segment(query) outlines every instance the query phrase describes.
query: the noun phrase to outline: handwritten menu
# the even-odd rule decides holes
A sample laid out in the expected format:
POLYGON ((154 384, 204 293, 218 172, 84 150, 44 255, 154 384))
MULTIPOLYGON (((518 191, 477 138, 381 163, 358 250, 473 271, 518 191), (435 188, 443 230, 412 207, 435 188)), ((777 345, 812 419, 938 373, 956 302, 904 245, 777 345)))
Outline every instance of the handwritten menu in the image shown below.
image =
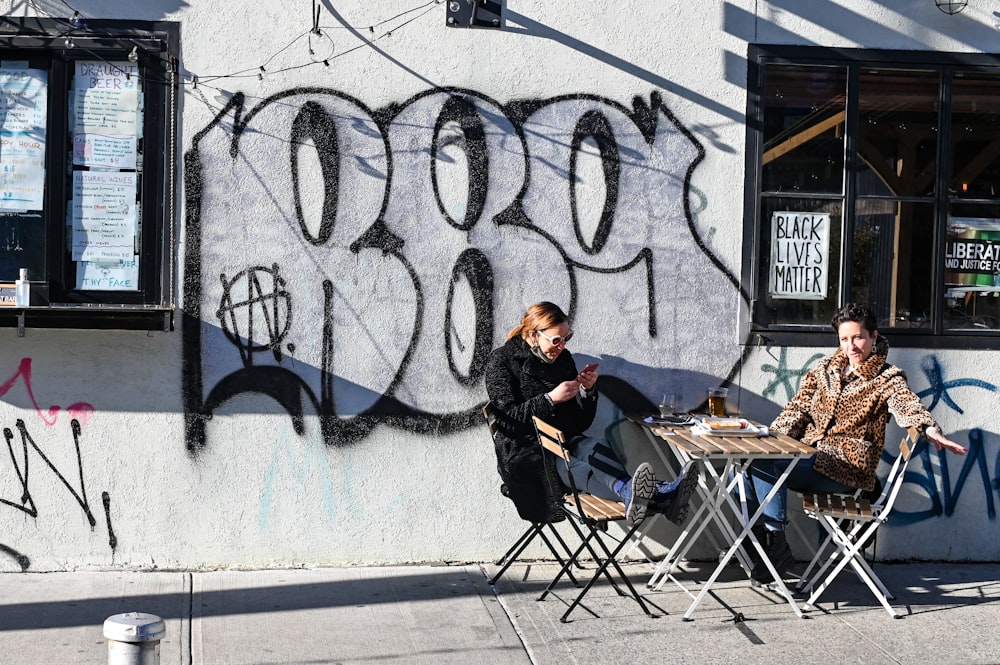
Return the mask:
POLYGON ((71 126, 73 137, 73 200, 71 209, 72 257, 77 263, 77 288, 91 290, 138 290, 138 258, 136 251, 138 228, 137 200, 139 135, 142 131, 141 114, 141 94, 138 65, 129 62, 78 61, 75 65, 74 87, 71 98, 73 120, 71 126))
POLYGON ((90 261, 107 262, 130 261, 134 258, 136 229, 136 195, 137 175, 132 172, 74 171, 73 176, 73 198, 71 211, 72 233, 72 257, 74 261, 90 261))
POLYGON ((91 134, 75 134, 74 139, 74 164, 95 167, 106 167, 132 169, 136 167, 137 136, 122 136, 108 135, 89 133, 91 134))
POLYGON ((136 136, 138 125, 139 90, 138 85, 138 69, 136 64, 128 63, 77 61, 73 94, 74 114, 74 134, 96 134, 118 136, 136 136))
POLYGON ((0 67, 0 210, 13 211, 42 210, 45 174, 44 165, 46 144, 47 74, 46 70, 12 67, 0 67))

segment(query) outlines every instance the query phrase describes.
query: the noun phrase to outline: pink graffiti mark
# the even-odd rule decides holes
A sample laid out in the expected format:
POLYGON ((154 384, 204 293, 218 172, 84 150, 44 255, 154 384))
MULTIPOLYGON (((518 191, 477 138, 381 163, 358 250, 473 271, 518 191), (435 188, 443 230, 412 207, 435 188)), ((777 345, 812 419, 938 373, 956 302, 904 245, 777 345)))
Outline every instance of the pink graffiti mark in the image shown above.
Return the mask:
MULTIPOLYGON (((46 414, 36 400, 31 382, 31 358, 23 358, 16 372, 5 382, 0 387, 0 397, 4 397, 21 377, 28 395, 37 413, 44 423, 49 426, 55 426, 61 406, 55 405, 50 406, 46 414)), ((83 425, 95 410, 90 403, 78 402, 69 406, 66 410, 72 418, 77 420, 83 425)))

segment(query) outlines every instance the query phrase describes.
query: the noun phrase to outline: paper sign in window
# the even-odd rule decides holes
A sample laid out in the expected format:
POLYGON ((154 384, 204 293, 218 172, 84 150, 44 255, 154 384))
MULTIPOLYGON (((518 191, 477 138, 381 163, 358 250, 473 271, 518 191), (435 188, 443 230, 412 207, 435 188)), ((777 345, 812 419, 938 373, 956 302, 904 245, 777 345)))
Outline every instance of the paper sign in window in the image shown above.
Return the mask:
POLYGON ((37 69, 4 67, 0 71, 0 210, 17 211, 42 210, 44 193, 47 104, 47 71, 37 69))
POLYGON ((117 291, 133 291, 138 290, 138 263, 133 256, 132 260, 102 263, 85 261, 78 262, 76 288, 82 290, 117 291))
POLYGON ((136 189, 137 177, 135 173, 127 172, 76 171, 73 175, 73 197, 71 209, 72 243, 72 260, 79 261, 115 262, 133 260, 135 251, 136 221, 136 189))
POLYGON ((989 287, 989 290, 999 290, 992 287, 1000 287, 1000 219, 988 218, 949 217, 945 250, 945 283, 949 286, 962 286, 989 287))
POLYGON ((98 134, 76 134, 74 138, 73 164, 95 168, 135 169, 137 161, 136 156, 137 140, 136 136, 122 136, 98 134))
POLYGON ((76 66, 73 95, 74 124, 73 129, 74 136, 92 134, 106 136, 138 136, 138 108, 139 104, 138 67, 132 63, 77 61, 76 66))
POLYGON ((783 299, 822 300, 828 296, 830 214, 780 211, 773 214, 771 222, 771 250, 769 270, 769 294, 772 298, 783 299))

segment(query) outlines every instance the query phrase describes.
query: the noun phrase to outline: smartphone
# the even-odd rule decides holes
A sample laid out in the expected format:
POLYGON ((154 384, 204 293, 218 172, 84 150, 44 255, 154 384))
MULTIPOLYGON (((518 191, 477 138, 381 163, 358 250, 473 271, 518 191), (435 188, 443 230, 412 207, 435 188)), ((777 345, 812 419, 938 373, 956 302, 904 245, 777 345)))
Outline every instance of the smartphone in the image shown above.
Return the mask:
POLYGON ((590 363, 585 366, 581 371, 581 374, 595 370, 599 365, 599 363, 594 362, 596 363, 590 363))

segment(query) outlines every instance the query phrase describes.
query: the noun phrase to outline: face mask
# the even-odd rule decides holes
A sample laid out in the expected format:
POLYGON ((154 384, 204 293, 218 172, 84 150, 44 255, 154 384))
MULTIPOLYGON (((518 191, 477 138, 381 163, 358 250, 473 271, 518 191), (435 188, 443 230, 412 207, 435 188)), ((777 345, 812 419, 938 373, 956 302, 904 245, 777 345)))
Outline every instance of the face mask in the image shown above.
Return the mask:
POLYGON ((535 345, 530 347, 532 353, 539 359, 546 364, 551 364, 555 362, 555 358, 551 358, 542 353, 539 346, 535 345))

